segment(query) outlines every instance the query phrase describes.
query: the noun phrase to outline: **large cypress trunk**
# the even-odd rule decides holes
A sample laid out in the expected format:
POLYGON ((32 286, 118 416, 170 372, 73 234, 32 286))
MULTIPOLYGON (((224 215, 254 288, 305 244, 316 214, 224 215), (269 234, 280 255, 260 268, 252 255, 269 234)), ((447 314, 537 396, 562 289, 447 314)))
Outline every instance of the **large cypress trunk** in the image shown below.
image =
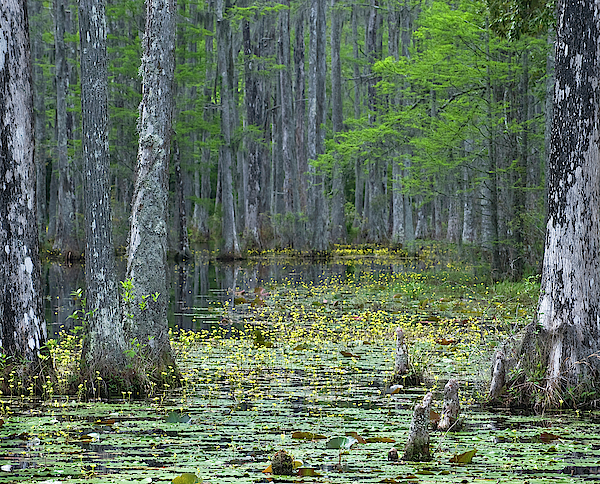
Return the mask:
POLYGON ((557 390, 588 383, 597 385, 600 360, 597 355, 600 344, 600 285, 596 284, 600 269, 600 160, 599 111, 600 107, 599 74, 600 56, 596 45, 600 36, 600 6, 593 2, 559 2, 558 31, 556 49, 556 77, 554 118, 551 141, 549 180, 550 191, 542 286, 537 319, 544 330, 549 349, 546 374, 548 395, 556 395, 557 390))
POLYGON ((86 249, 85 253, 86 293, 87 311, 89 315, 88 328, 81 361, 82 378, 90 382, 92 392, 96 394, 108 394, 111 382, 126 386, 132 381, 127 375, 126 340, 119 307, 119 296, 115 273, 115 260, 111 225, 109 167, 107 80, 105 4, 103 0, 80 0, 79 20, 81 51, 81 72, 84 176, 86 249))
POLYGON ((169 341, 167 315, 168 294, 167 285, 167 221, 168 199, 168 166, 172 133, 175 28, 176 0, 146 0, 146 30, 143 42, 143 53, 141 70, 143 83, 139 122, 139 143, 127 258, 127 281, 131 283, 131 297, 125 299, 125 317, 127 333, 139 347, 152 378, 156 381, 163 382, 175 376, 176 368, 169 341))
POLYGON ((597 3, 580 1, 575 2, 559 1, 558 8, 555 102, 549 165, 549 195, 547 228, 541 291, 536 324, 532 324, 525 339, 518 364, 530 378, 538 374, 540 362, 545 373, 539 396, 538 403, 556 406, 567 400, 577 402, 586 398, 587 391, 598 389, 600 370, 600 324, 600 287, 598 280, 600 269, 600 143, 599 123, 600 95, 600 53, 596 47, 600 34, 600 7, 597 3))
POLYGON ((0 188, 0 271, 0 349, 9 359, 5 371, 16 369, 18 376, 24 378, 44 372, 44 362, 39 358, 47 338, 42 302, 35 191, 36 187, 34 152, 32 80, 28 25, 25 0, 7 0, 0 5, 0 176, 2 182, 0 188))

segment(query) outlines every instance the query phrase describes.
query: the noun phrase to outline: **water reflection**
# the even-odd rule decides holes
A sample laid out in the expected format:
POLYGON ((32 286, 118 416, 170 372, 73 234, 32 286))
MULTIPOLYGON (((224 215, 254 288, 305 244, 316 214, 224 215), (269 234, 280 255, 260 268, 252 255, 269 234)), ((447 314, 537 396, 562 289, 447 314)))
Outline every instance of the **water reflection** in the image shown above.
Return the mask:
MULTIPOLYGON (((222 323, 220 309, 225 302, 230 308, 235 306, 234 290, 252 292, 256 288, 277 283, 318 285, 327 280, 341 281, 354 280, 358 283, 362 277, 383 274, 420 270, 425 268, 422 263, 404 260, 384 261, 376 258, 354 259, 343 259, 318 262, 279 258, 240 261, 225 263, 213 260, 206 251, 195 251, 193 259, 184 263, 171 263, 168 276, 169 298, 168 320, 171 326, 193 330, 208 329, 222 323)), ((70 329, 78 323, 68 317, 80 308, 81 301, 74 293, 85 286, 84 266, 77 264, 67 264, 60 262, 46 262, 43 267, 45 306, 49 334, 56 334, 62 329, 70 329)), ((125 278, 125 261, 121 259, 116 263, 119 281, 125 278)))

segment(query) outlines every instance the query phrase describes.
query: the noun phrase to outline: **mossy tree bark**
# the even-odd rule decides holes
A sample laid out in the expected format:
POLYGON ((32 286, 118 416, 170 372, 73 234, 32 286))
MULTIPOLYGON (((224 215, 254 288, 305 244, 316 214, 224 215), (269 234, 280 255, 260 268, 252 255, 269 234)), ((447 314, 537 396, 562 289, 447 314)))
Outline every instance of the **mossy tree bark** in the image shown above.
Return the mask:
POLYGON ((556 54, 556 79, 553 123, 549 164, 549 193, 547 229, 541 289, 536 326, 531 326, 524 342, 517 368, 521 368, 528 379, 541 378, 536 388, 542 388, 539 399, 546 407, 560 405, 562 400, 570 399, 576 402, 593 397, 593 391, 598 389, 600 370, 600 204, 600 145, 599 132, 600 94, 600 52, 597 47, 600 36, 600 5, 593 2, 563 0, 558 2, 556 54))
POLYGON ((0 5, 0 180, 0 272, 0 352, 9 359, 4 370, 15 369, 23 380, 35 375, 43 375, 48 370, 41 355, 47 338, 42 301, 36 208, 36 171, 34 159, 33 107, 32 78, 28 24, 25 0, 5 0, 0 5))
POLYGON ((143 82, 142 95, 139 111, 139 142, 127 257, 127 280, 131 285, 128 296, 124 298, 124 318, 127 333, 139 358, 139 362, 146 370, 151 380, 160 384, 170 384, 177 380, 178 374, 169 340, 167 316, 168 293, 167 288, 167 222, 168 200, 168 165, 172 132, 174 81, 174 58, 176 1, 172 0, 146 0, 146 28, 143 44, 143 52, 141 69, 143 82))

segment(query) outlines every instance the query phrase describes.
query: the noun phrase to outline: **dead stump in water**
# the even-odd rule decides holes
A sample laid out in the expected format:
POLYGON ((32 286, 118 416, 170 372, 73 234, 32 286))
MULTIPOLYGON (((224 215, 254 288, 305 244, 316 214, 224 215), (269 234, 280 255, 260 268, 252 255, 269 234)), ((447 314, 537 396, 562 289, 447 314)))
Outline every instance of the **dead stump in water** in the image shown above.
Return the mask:
POLYGON ((406 375, 409 371, 408 352, 406 344, 404 341, 404 333, 401 327, 398 327, 395 331, 396 342, 395 359, 395 368, 394 372, 395 376, 399 376, 406 375))
POLYGON ((406 345, 404 332, 400 326, 395 331, 396 344, 395 357, 394 372, 389 385, 394 385, 398 384, 408 386, 418 385, 422 379, 410 368, 408 350, 406 345))
POLYGON ((450 379, 444 387, 444 399, 441 416, 437 428, 442 431, 454 430, 458 430, 459 424, 458 420, 460 412, 460 406, 458 394, 459 384, 456 379, 450 379))
POLYGON ((431 391, 424 396, 422 403, 415 405, 413 416, 411 423, 406 447, 402 459, 410 461, 431 461, 429 437, 429 431, 430 411, 432 396, 431 391))
POLYGON ((503 351, 499 350, 496 353, 492 369, 492 375, 488 399, 490 400, 494 400, 500 396, 504 390, 506 383, 506 358, 503 351))
POLYGON ((277 452, 273 457, 271 463, 271 467, 273 475, 293 475, 293 459, 286 451, 282 450, 277 452))

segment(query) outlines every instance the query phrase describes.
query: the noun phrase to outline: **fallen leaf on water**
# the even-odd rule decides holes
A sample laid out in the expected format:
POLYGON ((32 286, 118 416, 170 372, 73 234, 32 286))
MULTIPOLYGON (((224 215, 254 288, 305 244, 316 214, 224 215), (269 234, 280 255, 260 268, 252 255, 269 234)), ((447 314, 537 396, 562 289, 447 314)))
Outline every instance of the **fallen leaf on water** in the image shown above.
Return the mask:
POLYGON ((273 473, 271 464, 269 464, 269 466, 261 472, 266 474, 268 473, 272 473, 271 474, 273 473))
POLYGON ((95 422, 95 425, 112 425, 115 423, 115 419, 100 419, 95 422))
POLYGON ((321 477, 322 475, 317 472, 316 472, 314 468, 302 467, 298 469, 298 476, 305 477, 321 477))
POLYGON ((311 346, 306 343, 303 343, 299 344, 292 349, 295 351, 300 351, 305 350, 311 348, 309 347, 311 346))
POLYGON ((345 351, 340 351, 341 355, 345 357, 360 358, 360 356, 352 354, 351 352, 345 351))
POLYGON ((365 439, 367 444, 368 443, 395 443, 395 439, 387 437, 370 437, 365 439))
POLYGON ((472 449, 472 450, 465 452, 461 454, 455 455, 450 459, 450 463, 454 463, 467 464, 471 463, 473 457, 476 453, 476 449, 472 449))
POLYGON ((403 385, 391 385, 389 389, 390 394, 396 394, 398 393, 404 388, 403 385))
POLYGON ((292 433, 292 438, 296 439, 315 440, 327 439, 327 437, 323 435, 311 432, 297 431, 292 433))
POLYGON ((539 440, 544 443, 548 443, 552 441, 560 439, 560 436, 550 433, 546 432, 542 432, 539 436, 539 440))
POLYGON ((439 338, 437 340, 436 338, 436 343, 440 344, 441 345, 452 345, 457 343, 457 340, 453 339, 439 338))

